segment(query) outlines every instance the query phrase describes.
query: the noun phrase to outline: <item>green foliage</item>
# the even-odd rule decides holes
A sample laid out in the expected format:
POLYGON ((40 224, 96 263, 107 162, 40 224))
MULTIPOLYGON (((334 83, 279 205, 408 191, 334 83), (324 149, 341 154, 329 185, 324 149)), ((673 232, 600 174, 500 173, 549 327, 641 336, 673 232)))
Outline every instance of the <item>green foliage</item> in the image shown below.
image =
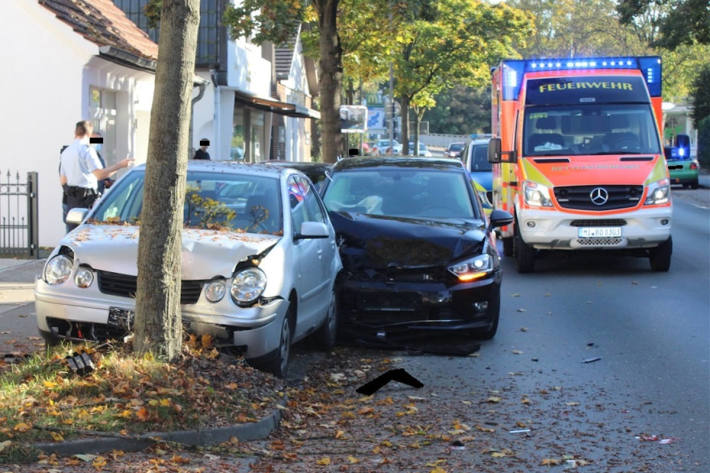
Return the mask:
POLYGON ((710 115, 699 121, 697 126, 698 132, 697 158, 705 167, 710 166, 710 115))
POLYGON ((491 121, 491 100, 489 87, 474 88, 462 86, 456 86, 451 89, 443 91, 436 96, 436 105, 425 113, 424 120, 428 120, 430 132, 435 133, 458 134, 483 133, 489 133, 491 121))
POLYGON ((616 4, 615 0, 511 0, 510 4, 529 13, 534 16, 535 30, 528 40, 527 45, 516 45, 523 57, 556 57, 591 56, 636 55, 649 53, 647 42, 633 27, 622 25, 619 21, 619 16, 615 9, 616 4))
POLYGON ((423 11, 415 12, 411 21, 403 22, 396 36, 393 63, 396 82, 394 95, 411 101, 414 96, 424 91, 432 95, 458 84, 474 86, 486 83, 489 77, 489 67, 503 57, 516 55, 512 43, 524 44, 524 39, 530 32, 530 16, 503 3, 493 5, 475 0, 441 0, 423 10, 424 15, 417 17, 423 11))
POLYGON ((696 127, 706 118, 710 117, 710 87, 707 86, 710 82, 710 63, 706 62, 704 66, 693 82, 692 86, 693 106, 693 117, 696 127))
POLYGON ((292 40, 299 26, 303 22, 305 14, 305 6, 301 0, 245 0, 237 6, 227 2, 222 20, 223 24, 227 27, 232 38, 250 37, 255 44, 260 44, 266 41, 271 41, 277 46, 285 44, 292 40))
POLYGON ((707 63, 710 56, 710 45, 695 44, 691 45, 682 44, 673 50, 661 50, 661 54, 663 62, 663 93, 664 101, 679 103, 684 102, 693 94, 693 82, 707 63))
POLYGON ((151 28, 158 28, 160 24, 160 19, 162 8, 162 0, 149 0, 145 6, 143 10, 148 20, 148 26, 151 28))
POLYGON ((622 23, 627 24, 651 27, 654 33, 651 39, 653 45, 674 49, 683 44, 689 45, 695 43, 710 44, 710 9, 706 0, 620 0, 617 7, 622 23))

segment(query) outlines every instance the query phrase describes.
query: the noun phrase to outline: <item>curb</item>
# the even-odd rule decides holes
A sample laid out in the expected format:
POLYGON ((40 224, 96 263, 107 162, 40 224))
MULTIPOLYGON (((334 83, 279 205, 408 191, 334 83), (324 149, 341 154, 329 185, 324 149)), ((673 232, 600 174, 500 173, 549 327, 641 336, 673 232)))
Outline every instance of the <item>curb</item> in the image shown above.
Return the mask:
POLYGON ((225 442, 234 437, 241 441, 259 440, 268 437, 278 426, 282 416, 281 409, 276 408, 273 412, 254 423, 240 424, 224 427, 201 430, 147 433, 134 437, 119 436, 77 440, 57 443, 38 443, 31 445, 47 454, 55 453, 60 456, 68 456, 85 453, 102 453, 114 450, 133 451, 140 451, 152 445, 158 441, 169 441, 191 446, 204 446, 213 445, 225 442))

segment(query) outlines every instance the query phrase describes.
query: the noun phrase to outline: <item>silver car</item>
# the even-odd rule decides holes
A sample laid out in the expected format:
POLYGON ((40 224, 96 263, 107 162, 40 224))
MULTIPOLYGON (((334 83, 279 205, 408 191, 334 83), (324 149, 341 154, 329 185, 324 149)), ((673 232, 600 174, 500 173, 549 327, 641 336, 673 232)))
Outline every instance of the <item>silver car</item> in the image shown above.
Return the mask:
MULTIPOLYGON (((342 267, 329 217, 317 193, 304 175, 292 169, 273 166, 191 161, 188 166, 182 245, 182 318, 187 330, 199 334, 210 334, 223 343, 238 347, 251 362, 282 377, 286 374, 291 344, 314 332, 326 347, 334 345, 337 327, 337 306, 333 289, 336 277, 342 267)), ((133 169, 117 182, 92 210, 72 209, 67 219, 82 224, 66 236, 53 251, 35 285, 35 296, 38 328, 49 343, 61 338, 73 340, 100 339, 125 335, 132 330, 136 293, 139 220, 142 204, 145 168, 141 166, 133 169)))

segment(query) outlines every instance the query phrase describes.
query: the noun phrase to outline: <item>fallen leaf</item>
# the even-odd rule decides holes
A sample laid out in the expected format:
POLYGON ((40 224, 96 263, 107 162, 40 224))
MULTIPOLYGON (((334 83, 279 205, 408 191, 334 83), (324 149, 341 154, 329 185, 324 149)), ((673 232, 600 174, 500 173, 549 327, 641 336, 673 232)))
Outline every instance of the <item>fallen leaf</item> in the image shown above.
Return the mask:
POLYGON ((503 452, 497 452, 497 451, 491 453, 491 457, 495 458, 499 458, 504 457, 507 455, 503 452))
POLYGON ((526 312, 526 309, 524 308, 519 308, 518 307, 517 312, 526 312))
POLYGON ((522 332, 526 332, 529 330, 525 327, 521 327, 520 330, 522 332))
POLYGON ((544 466, 555 466, 560 464, 562 462, 558 459, 554 458, 546 458, 541 461, 541 465, 544 466))
POLYGON ((13 430, 19 432, 25 432, 31 429, 31 426, 25 423, 20 423, 16 424, 13 430))
POLYGON ((191 459, 183 457, 179 455, 173 455, 170 461, 175 464, 189 464, 191 459))
POLYGON ((437 466, 438 467, 436 467, 429 472, 431 473, 447 473, 447 471, 446 470, 442 468, 437 466))
POLYGON ((359 463, 360 460, 354 456, 348 455, 347 459, 350 464, 354 464, 359 463))
POLYGON ((98 455, 88 454, 77 454, 73 456, 85 462, 92 462, 97 456, 98 455))
POLYGON ((575 406, 579 406, 579 402, 567 402, 566 405, 571 407, 575 406))
POLYGON ((485 400, 487 401, 485 402, 492 403, 499 403, 501 400, 501 398, 496 396, 491 396, 485 400))
POLYGON ((10 446, 12 442, 10 440, 6 440, 2 442, 0 442, 0 452, 1 452, 6 448, 10 446))
POLYGON ((104 466, 106 466, 107 462, 106 458, 102 456, 98 456, 92 461, 92 465, 95 469, 99 470, 103 469, 104 466))
POLYGON ((212 346, 213 338, 210 334, 203 334, 201 337, 200 342, 202 347, 204 348, 208 348, 212 346))
POLYGON ((331 459, 328 457, 324 457, 316 461, 317 464, 323 466, 327 466, 331 464, 331 459))
POLYGON ((52 437, 55 442, 60 442, 64 441, 64 437, 60 434, 56 432, 50 432, 51 437, 52 437))
POLYGON ((344 437, 345 431, 341 430, 338 430, 335 435, 335 439, 340 439, 344 437))
POLYGON ((149 419, 150 415, 149 411, 144 407, 141 408, 141 409, 136 412, 136 417, 140 420, 144 422, 145 422, 149 419))
POLYGON ((523 353, 523 351, 519 350, 512 350, 512 353, 516 355, 524 354, 523 353))
POLYGON ((235 390, 238 388, 238 384, 233 382, 226 385, 225 384, 225 388, 231 390, 235 390))
POLYGON ((520 297, 520 294, 518 293, 512 293, 511 296, 514 297, 520 297))

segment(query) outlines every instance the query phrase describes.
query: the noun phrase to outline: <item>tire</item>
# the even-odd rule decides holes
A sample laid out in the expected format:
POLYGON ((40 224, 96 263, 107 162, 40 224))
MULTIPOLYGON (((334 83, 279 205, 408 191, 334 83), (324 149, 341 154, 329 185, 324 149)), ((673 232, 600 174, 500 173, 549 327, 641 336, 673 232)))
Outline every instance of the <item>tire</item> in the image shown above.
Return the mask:
POLYGON ((492 292, 489 302, 487 313, 490 321, 488 326, 484 329, 480 329, 474 332, 474 336, 478 339, 483 340, 490 340, 496 335, 500 316, 500 286, 498 285, 492 292))
POLYGON ((516 235, 514 238, 514 253, 516 261, 516 268, 519 273, 530 273, 534 272, 535 258, 535 249, 531 246, 526 244, 522 239, 520 235, 516 235))
POLYGON ((649 254, 649 258, 651 269, 656 272, 666 272, 670 269, 672 250, 672 238, 670 237, 666 241, 662 243, 657 247, 650 250, 649 254))
POLYGON ((277 377, 282 379, 286 377, 288 370, 288 364, 290 360, 291 350, 291 346, 293 335, 293 327, 291 322, 292 316, 291 309, 289 309, 282 321, 279 339, 279 347, 271 353, 259 358, 247 360, 248 362, 257 368, 264 371, 270 372, 277 377))
POLYGON ((324 350, 330 350, 335 346, 338 334, 338 326, 340 322, 338 315, 338 305, 336 292, 334 290, 326 317, 321 326, 316 332, 315 337, 317 344, 324 350))
POLYGON ((503 252, 504 256, 508 257, 512 257, 514 253, 514 250, 513 245, 514 247, 513 237, 504 237, 503 239, 502 237, 503 247, 503 252))
POLYGON ((699 186, 699 182, 697 177, 692 183, 690 183, 689 187, 692 189, 697 189, 699 186))

